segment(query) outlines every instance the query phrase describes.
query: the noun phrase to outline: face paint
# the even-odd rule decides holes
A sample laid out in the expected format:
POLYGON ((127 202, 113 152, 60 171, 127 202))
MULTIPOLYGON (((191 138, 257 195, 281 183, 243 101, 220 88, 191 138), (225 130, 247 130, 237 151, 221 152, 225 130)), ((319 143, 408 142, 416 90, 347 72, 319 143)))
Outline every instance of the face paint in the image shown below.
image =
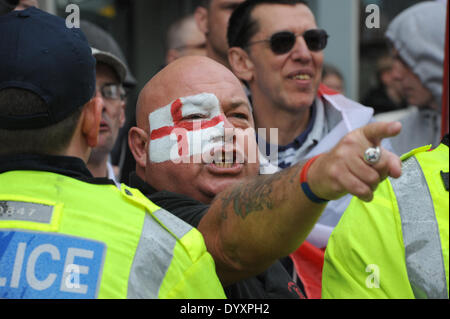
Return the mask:
POLYGON ((159 163, 170 160, 174 162, 184 162, 194 156, 194 162, 201 163, 201 155, 216 147, 222 147, 224 143, 224 119, 220 112, 220 107, 218 99, 214 94, 207 93, 203 93, 194 96, 184 97, 178 99, 170 104, 159 109, 149 114, 150 132, 150 140, 149 155, 150 161, 159 163))

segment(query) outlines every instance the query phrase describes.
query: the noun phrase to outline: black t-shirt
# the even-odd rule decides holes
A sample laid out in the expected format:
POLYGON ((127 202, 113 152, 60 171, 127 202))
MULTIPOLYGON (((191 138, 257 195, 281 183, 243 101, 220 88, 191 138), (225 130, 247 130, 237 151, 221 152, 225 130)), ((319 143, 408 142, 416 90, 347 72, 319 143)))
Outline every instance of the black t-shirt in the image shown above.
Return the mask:
MULTIPOLYGON (((304 298, 302 293, 279 261, 277 261, 262 274, 243 280, 224 288, 226 295, 229 299, 295 299, 304 298)), ((141 179, 134 173, 131 173, 129 180, 129 186, 137 188, 149 198, 153 203, 166 210, 188 223, 193 227, 197 227, 201 219, 207 211, 209 206, 182 194, 174 193, 166 191, 157 191, 152 187, 141 179)))

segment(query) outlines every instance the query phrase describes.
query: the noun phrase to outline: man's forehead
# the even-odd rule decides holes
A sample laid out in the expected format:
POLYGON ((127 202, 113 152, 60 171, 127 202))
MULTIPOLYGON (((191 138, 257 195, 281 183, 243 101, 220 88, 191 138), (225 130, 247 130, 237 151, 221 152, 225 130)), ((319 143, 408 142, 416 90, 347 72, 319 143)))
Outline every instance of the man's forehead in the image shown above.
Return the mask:
MULTIPOLYGON (((244 107, 251 111, 251 108, 248 99, 245 95, 243 96, 238 96, 231 94, 224 94, 216 92, 209 90, 192 91, 186 92, 182 94, 171 95, 170 99, 165 99, 164 102, 159 103, 155 110, 165 107, 170 104, 179 99, 195 96, 200 96, 206 94, 210 94, 215 95, 219 103, 220 110, 226 111, 240 107, 244 107)), ((197 107, 205 107, 206 105, 199 103, 198 102, 197 107)))
POLYGON ((203 93, 211 93, 216 95, 220 101, 227 97, 240 96, 245 96, 245 92, 236 91, 240 89, 243 90, 239 81, 230 71, 220 64, 212 60, 205 57, 184 57, 173 62, 153 78, 144 90, 142 102, 146 102, 151 111, 164 106, 181 97, 191 96, 203 93))
POLYGON ((210 8, 211 6, 211 5, 222 8, 232 7, 236 7, 237 6, 241 3, 245 1, 246 0, 211 0, 211 3, 210 8))
POLYGON ((181 97, 191 96, 203 93, 210 93, 215 95, 218 99, 221 105, 228 105, 247 102, 247 98, 241 84, 234 75, 221 73, 221 76, 217 76, 206 71, 202 74, 197 74, 200 76, 193 77, 187 81, 180 82, 180 85, 174 86, 172 91, 169 95, 170 97, 170 101, 181 97))
POLYGON ((118 76, 116 72, 113 67, 112 67, 108 64, 101 62, 97 62, 96 65, 96 79, 99 80, 100 78, 111 82, 112 83, 121 84, 118 76))
POLYGON ((307 5, 300 3, 292 5, 288 4, 283 4, 263 3, 255 7, 251 13, 252 19, 258 23, 260 31, 263 29, 268 29, 279 30, 284 29, 309 28, 316 27, 316 23, 314 15, 307 5), (284 17, 280 21, 278 13, 284 17))

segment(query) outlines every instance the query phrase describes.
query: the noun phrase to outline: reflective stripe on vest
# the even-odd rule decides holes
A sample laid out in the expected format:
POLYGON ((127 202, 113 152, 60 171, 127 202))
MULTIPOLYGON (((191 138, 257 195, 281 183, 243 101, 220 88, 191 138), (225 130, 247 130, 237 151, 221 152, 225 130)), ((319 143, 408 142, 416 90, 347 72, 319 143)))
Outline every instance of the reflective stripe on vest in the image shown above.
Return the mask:
POLYGON ((422 170, 416 158, 413 156, 403 162, 402 175, 399 179, 390 179, 397 201, 401 219, 404 247, 405 245, 405 260, 410 284, 416 298, 424 298, 441 299, 448 298, 446 286, 445 268, 443 258, 438 225, 430 192, 422 170))
MULTIPOLYGON (((127 298, 158 298, 160 288, 173 258, 174 249, 177 242, 175 238, 162 228, 160 224, 148 214, 145 215, 143 228, 131 269, 129 280, 127 298), (154 245, 157 238, 159 245, 154 245)), ((192 229, 189 225, 178 220, 174 216, 163 209, 159 209, 153 213, 161 223, 169 227, 171 231, 177 238, 181 238, 192 229)))

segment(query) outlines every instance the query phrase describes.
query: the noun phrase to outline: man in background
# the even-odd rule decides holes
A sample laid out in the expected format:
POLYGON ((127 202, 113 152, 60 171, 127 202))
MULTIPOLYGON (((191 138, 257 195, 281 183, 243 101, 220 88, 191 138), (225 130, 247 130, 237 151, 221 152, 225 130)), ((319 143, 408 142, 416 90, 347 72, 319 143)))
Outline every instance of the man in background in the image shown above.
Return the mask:
POLYGON ((388 53, 378 58, 376 66, 377 67, 376 74, 376 86, 370 89, 369 91, 361 101, 362 104, 374 108, 375 115, 396 110, 404 110, 407 106, 406 101, 404 98, 399 82, 395 80, 394 73, 394 59, 390 53, 388 53))
POLYGON ((173 62, 176 59, 183 56, 198 55, 206 56, 206 41, 205 36, 198 28, 193 13, 174 22, 168 29, 166 43, 167 43, 166 64, 173 62))
MULTIPOLYGON (((227 34, 230 47, 229 52, 229 59, 233 72, 242 80, 246 82, 251 92, 254 119, 256 128, 266 129, 266 136, 259 134, 258 139, 261 152, 277 164, 276 170, 285 169, 303 160, 329 150, 347 133, 372 121, 373 110, 365 107, 322 85, 321 81, 324 56, 323 50, 326 48, 328 36, 326 32, 318 27, 313 13, 303 0, 247 0, 236 8, 231 16, 227 34), (271 140, 270 128, 277 128, 277 140, 271 140), (274 159, 272 154, 266 152, 276 147, 278 156, 274 159)), ((324 248, 331 232, 350 201, 351 196, 347 196, 329 203, 316 228, 311 234, 309 240, 318 248, 324 248)), ((261 165, 261 174, 273 173, 272 167, 261 165)))
MULTIPOLYGON (((391 140, 393 148, 397 154, 403 154, 414 148, 429 144, 435 146, 439 145, 441 136, 441 109, 443 84, 444 47, 445 39, 446 17, 446 8, 444 4, 436 1, 428 1, 410 7, 397 16, 389 26, 385 36, 392 42, 394 55, 393 74, 394 80, 399 83, 402 93, 410 106, 405 114, 399 120, 403 125, 402 133, 391 140)), ((382 118, 389 120, 389 113, 385 113, 382 118)))
MULTIPOLYGON (((111 53, 125 65, 126 69, 126 76, 122 83, 123 87, 127 93, 133 90, 137 83, 137 82, 131 71, 127 60, 119 45, 113 36, 95 24, 85 20, 80 20, 80 26, 82 31, 85 35, 91 47, 95 48, 101 51, 111 53)), ((128 130, 135 122, 135 112, 134 101, 130 101, 126 98, 125 103, 125 123, 120 131, 115 145, 111 152, 111 162, 116 178, 125 183, 127 182, 130 169, 134 169, 135 163, 133 158, 128 148, 127 138, 128 130)))
POLYGON ((233 11, 240 3, 244 2, 244 0, 202 0, 201 5, 195 10, 195 17, 198 27, 205 36, 206 38, 206 46, 207 56, 224 65, 228 68, 230 68, 228 61, 228 45, 226 36, 228 23, 230 17, 233 11))
POLYGON ((125 103, 126 97, 123 83, 126 77, 126 67, 119 59, 112 54, 98 50, 93 47, 92 52, 96 60, 96 96, 101 101, 102 109, 102 118, 100 123, 99 138, 98 144, 93 149, 87 164, 88 168, 95 177, 106 177, 118 183, 116 175, 110 160, 110 154, 116 142, 120 128, 125 124, 125 103))
MULTIPOLYGON (((328 33, 318 26, 314 14, 304 0, 246 0, 237 7, 231 15, 227 33, 229 47, 228 56, 233 72, 246 83, 251 93, 255 125, 258 130, 258 142, 261 152, 276 166, 274 171, 286 169, 306 159, 330 150, 348 133, 371 122, 374 111, 355 102, 321 84, 324 53, 328 39, 328 33), (269 133, 271 128, 277 129, 275 136, 269 133), (277 151, 275 156, 272 152, 273 149, 277 151)), ((320 259, 323 253, 320 249, 326 247, 329 236, 351 200, 352 196, 348 195, 328 203, 324 211, 307 240, 313 247, 320 259)), ((260 173, 269 174, 274 172, 273 167, 269 165, 261 165, 260 173)), ((320 286, 320 268, 315 276, 320 286)), ((291 268, 287 259, 287 269, 291 268)))

